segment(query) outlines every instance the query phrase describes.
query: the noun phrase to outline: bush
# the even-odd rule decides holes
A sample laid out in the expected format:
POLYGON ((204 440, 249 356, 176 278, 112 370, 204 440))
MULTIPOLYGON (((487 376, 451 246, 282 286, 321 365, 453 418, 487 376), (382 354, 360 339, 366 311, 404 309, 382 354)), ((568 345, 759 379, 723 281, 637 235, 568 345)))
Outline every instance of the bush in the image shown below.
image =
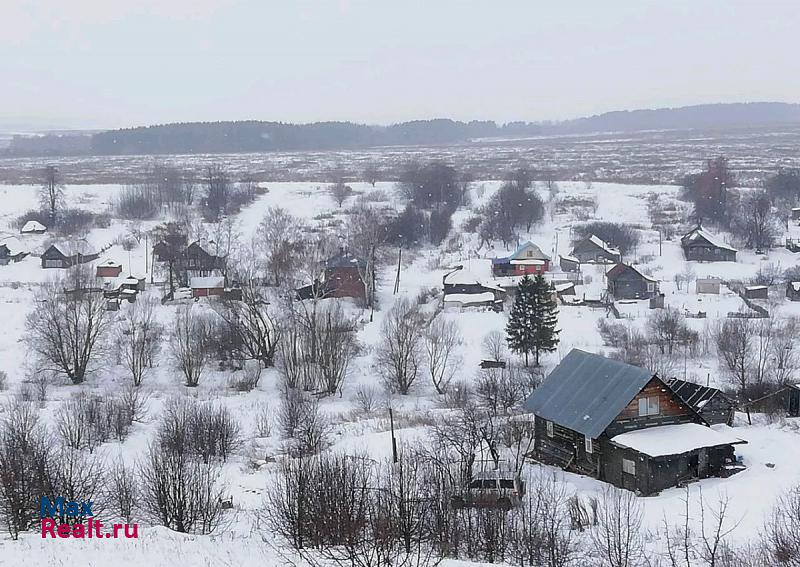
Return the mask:
POLYGON ((2 391, 6 390, 7 386, 8 374, 4 371, 0 371, 0 391, 2 391))
POLYGON ((154 218, 159 213, 159 205, 157 196, 155 191, 155 187, 148 185, 136 185, 123 188, 116 200, 115 205, 116 215, 121 218, 132 220, 146 220, 154 218))

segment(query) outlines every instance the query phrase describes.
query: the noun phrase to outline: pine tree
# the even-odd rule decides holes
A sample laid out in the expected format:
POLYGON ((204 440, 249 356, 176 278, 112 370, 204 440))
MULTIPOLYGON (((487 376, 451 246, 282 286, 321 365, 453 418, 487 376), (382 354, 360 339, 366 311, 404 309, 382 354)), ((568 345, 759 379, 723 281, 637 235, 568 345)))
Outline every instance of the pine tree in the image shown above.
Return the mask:
POLYGON ((540 352, 554 352, 558 344, 560 331, 556 328, 558 319, 557 314, 557 305, 550 286, 545 280, 542 274, 538 274, 533 282, 533 317, 532 324, 534 328, 534 340, 535 364, 539 365, 540 352))
POLYGON ((514 303, 506 329, 509 347, 513 352, 524 354, 526 367, 529 363, 529 354, 534 352, 535 364, 539 365, 541 352, 553 352, 558 344, 557 315, 557 308, 550 287, 540 273, 533 281, 526 275, 519 283, 514 303))

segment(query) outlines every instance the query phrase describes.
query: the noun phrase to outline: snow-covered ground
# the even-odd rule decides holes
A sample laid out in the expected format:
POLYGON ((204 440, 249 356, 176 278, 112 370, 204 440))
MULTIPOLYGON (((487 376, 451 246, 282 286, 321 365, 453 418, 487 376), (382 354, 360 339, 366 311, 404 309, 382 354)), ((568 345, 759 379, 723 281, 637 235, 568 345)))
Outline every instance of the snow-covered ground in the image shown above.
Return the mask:
MULTIPOLYGON (((270 368, 255 391, 240 394, 227 387, 227 374, 214 371, 188 394, 203 399, 217 399, 228 406, 240 422, 247 442, 223 468, 234 505, 226 530, 209 537, 178 534, 161 527, 141 525, 139 540, 44 541, 37 533, 24 534, 18 542, 0 536, 0 565, 42 564, 55 565, 282 565, 273 536, 256 526, 265 488, 271 480, 272 461, 282 450, 275 427, 270 438, 257 437, 255 422, 263 405, 278 406, 278 372, 270 368)), ((668 200, 677 198, 677 186, 559 183, 560 195, 598 200, 593 219, 630 222, 642 228, 642 242, 629 260, 660 281, 667 305, 692 313, 704 310, 708 318, 689 320, 698 332, 745 306, 741 298, 724 286, 720 295, 697 295, 693 284, 678 286, 674 276, 686 270, 678 239, 659 241, 658 231, 651 230, 646 199, 653 192, 668 200)), ((688 486, 690 499, 716 500, 720 494, 732 495, 730 513, 739 523, 730 540, 741 544, 754 537, 778 494, 797 483, 800 466, 800 420, 767 424, 756 415, 755 425, 746 425, 741 415, 732 434, 748 442, 737 449, 748 469, 728 479, 709 479, 688 486)), ((37 204, 35 186, 0 186, 0 237, 13 237, 32 254, 21 262, 0 267, 0 369, 9 375, 7 389, 0 397, 8 400, 25 379, 32 358, 24 338, 26 317, 32 308, 35 290, 53 274, 41 268, 38 256, 52 239, 50 234, 19 236, 14 219, 37 204)), ((388 265, 379 277, 378 304, 374 319, 352 306, 362 324, 358 337, 363 347, 343 387, 342 396, 322 399, 322 406, 335 425, 333 449, 384 458, 392 454, 386 416, 357 416, 356 392, 363 386, 381 388, 372 361, 383 316, 393 301, 394 267, 388 265)), ((440 291, 443 276, 457 263, 488 283, 492 281, 491 258, 511 252, 498 243, 480 248, 477 236, 459 233, 458 226, 471 214, 464 208, 454 215, 454 234, 438 249, 425 248, 404 257, 398 294, 415 298, 428 287, 440 291)), ((263 183, 269 190, 240 212, 235 220, 243 242, 253 236, 268 206, 280 206, 309 222, 345 218, 322 183, 281 183, 263 183)), ((188 392, 164 353, 144 386, 151 394, 147 421, 136 424, 126 441, 107 443, 100 451, 109 461, 120 455, 131 464, 141 457, 158 424, 159 411, 170 397, 188 392)), ((473 381, 483 353, 480 343, 489 332, 504 330, 508 314, 485 310, 447 311, 442 315, 458 324, 465 339, 459 353, 463 360, 456 379, 473 381)), ((607 352, 596 327, 606 310, 564 305, 559 312, 560 343, 556 352, 544 358, 545 369, 552 368, 571 348, 607 352)), ((144 241, 126 251, 120 241, 134 228, 147 229, 153 224, 112 220, 110 227, 92 230, 84 237, 94 248, 106 248, 99 260, 111 259, 123 264, 123 273, 146 274, 144 241)), ((408 396, 395 396, 390 402, 400 426, 399 440, 423 439, 427 433, 419 418, 443 412, 432 387, 421 379, 408 396)), ((690 264, 697 277, 715 276, 727 280, 747 280, 768 264, 797 265, 800 257, 780 248, 763 255, 740 250, 738 263, 690 264)), ((575 215, 569 210, 549 215, 520 240, 530 239, 554 258, 568 253, 575 215)), ((642 500, 645 510, 644 527, 656 533, 664 518, 678 518, 684 506, 685 490, 675 489, 642 500)), ((100 185, 66 187, 66 202, 97 212, 106 212, 121 186, 100 185)), ((110 359, 80 388, 111 392, 126 383, 125 373, 110 359)), ((712 355, 695 359, 680 371, 687 376, 719 386, 728 386, 712 355)), ((51 386, 41 419, 50 423, 59 405, 79 387, 60 384, 51 386)), ((558 473, 571 490, 586 496, 600 493, 603 484, 587 477, 558 473)), ((647 301, 618 304, 625 323, 642 327, 649 312, 647 301)), ((591 281, 576 287, 577 296, 597 297, 605 285, 602 267, 585 270, 591 281)), ((473 184, 473 208, 485 202, 501 184, 492 180, 473 184)), ((800 316, 800 305, 778 298, 769 305, 776 317, 800 316)), ((158 319, 170 322, 177 306, 169 304, 158 307, 158 319)), ((376 188, 392 196, 392 206, 400 207, 390 183, 379 183, 376 188)), ((373 190, 367 184, 354 184, 356 194, 373 190)), ((146 293, 160 297, 160 291, 152 286, 146 293)), ((124 309, 113 316, 123 318, 124 309)))

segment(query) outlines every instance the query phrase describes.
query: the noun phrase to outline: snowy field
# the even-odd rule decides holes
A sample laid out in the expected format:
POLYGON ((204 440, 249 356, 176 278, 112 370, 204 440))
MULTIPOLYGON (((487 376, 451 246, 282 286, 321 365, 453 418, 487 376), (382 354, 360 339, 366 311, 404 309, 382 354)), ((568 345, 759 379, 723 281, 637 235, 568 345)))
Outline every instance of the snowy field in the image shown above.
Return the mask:
MULTIPOLYGON (((286 564, 275 538, 259 522, 260 512, 282 445, 276 426, 269 437, 258 437, 256 419, 261 407, 277 407, 280 395, 278 371, 269 368, 255 391, 242 393, 231 390, 226 372, 210 371, 197 388, 187 389, 164 351, 142 387, 150 394, 147 416, 123 442, 108 442, 98 450, 108 463, 119 457, 131 464, 141 459, 154 433, 164 404, 173 396, 184 395, 223 402, 239 420, 245 441, 224 466, 224 478, 235 507, 227 513, 225 529, 209 536, 179 534, 162 527, 141 524, 139 540, 43 541, 38 533, 25 533, 16 541, 0 535, 0 565, 235 566, 266 566, 286 564)), ((424 248, 404 256, 397 296, 393 293, 395 266, 384 265, 378 279, 378 307, 371 323, 368 311, 348 305, 359 321, 358 339, 362 346, 343 385, 342 394, 322 399, 321 406, 334 425, 332 450, 363 453, 379 460, 392 455, 387 413, 381 409, 370 415, 358 415, 357 392, 364 386, 380 388, 373 357, 385 311, 399 295, 416 299, 425 288, 437 291, 426 308, 436 309, 441 299, 441 282, 449 267, 460 264, 486 282, 491 282, 491 258, 510 253, 499 243, 481 247, 476 235, 458 230, 470 212, 462 208, 454 214, 454 231, 440 248, 424 248)), ((560 182, 558 198, 597 199, 598 207, 590 219, 633 223, 641 229, 641 243, 627 260, 658 279, 667 305, 690 313, 705 312, 707 319, 688 319, 693 328, 703 334, 731 313, 746 308, 741 298, 724 285, 719 295, 697 295, 693 284, 678 286, 674 276, 687 270, 677 238, 661 241, 648 216, 648 196, 656 192, 666 202, 675 202, 679 188, 672 186, 560 182)), ((736 447, 748 469, 727 479, 707 479, 688 486, 689 501, 713 501, 726 494, 731 496, 729 517, 736 526, 727 541, 743 545, 755 538, 778 495, 797 483, 800 464, 800 420, 769 421, 758 414, 751 425, 739 414, 732 434, 748 443, 736 447)), ((31 255, 20 262, 0 267, 0 369, 8 373, 8 384, 0 399, 9 402, 31 372, 32 356, 23 335, 36 290, 58 270, 42 270, 39 255, 52 240, 49 234, 21 236, 14 219, 37 204, 36 186, 0 185, 0 239, 10 239, 31 255)), ((323 219, 332 231, 344 217, 322 182, 261 183, 269 189, 235 217, 242 243, 254 236, 268 206, 279 206, 312 224, 323 219)), ((446 413, 432 386, 421 378, 407 396, 381 394, 380 408, 393 407, 400 442, 426 439, 425 419, 446 413)), ((553 367, 573 348, 608 354, 598 331, 598 321, 606 317, 605 310, 579 306, 559 307, 560 343, 556 352, 544 357, 545 370, 553 367)), ((458 354, 463 358, 457 380, 474 381, 480 360, 487 357, 480 344, 491 331, 504 331, 508 314, 476 309, 444 312, 443 317, 456 322, 465 338, 458 354)), ((120 241, 134 229, 147 230, 156 224, 112 219, 109 228, 92 229, 85 237, 92 247, 105 250, 98 260, 113 259, 148 281, 145 242, 125 251, 120 241)), ((82 386, 53 383, 39 412, 43 422, 51 425, 59 407, 79 389, 107 393, 121 389, 129 378, 110 355, 82 386)), ((778 247, 763 255, 741 250, 738 263, 690 264, 697 277, 715 276, 725 280, 747 280, 769 263, 785 268, 799 264, 800 257, 778 247)), ((575 213, 549 204, 544 220, 520 239, 533 241, 554 258, 569 253, 575 213)), ((643 529, 653 532, 647 543, 654 551, 664 548, 658 532, 664 521, 679 518, 685 508, 686 489, 670 489, 657 496, 640 499, 644 507, 643 529)), ((66 186, 66 203, 97 212, 107 212, 122 187, 117 185, 66 186)), ((694 358, 677 371, 678 377, 727 388, 730 384, 719 368, 715 354, 694 358)), ((599 494, 605 485, 590 478, 557 471, 560 480, 570 491, 587 496, 599 494)), ((650 311, 647 302, 618 303, 623 323, 643 327, 650 311)), ((800 317, 800 304, 783 300, 780 285, 766 304, 775 318, 800 317)), ((592 281, 576 287, 576 295, 594 298, 604 286, 604 272, 600 266, 583 272, 592 281)), ((481 180, 472 185, 473 209, 486 202, 501 183, 481 180)), ((168 325, 179 305, 192 303, 187 299, 157 307, 157 318, 168 325)), ((376 188, 390 195, 392 208, 403 208, 391 183, 378 183, 376 188)), ((374 190, 368 184, 352 184, 356 194, 374 190)), ((160 299, 162 290, 155 284, 144 292, 160 299)), ((689 523, 698 531, 700 517, 693 514, 689 523)), ((470 563, 446 561, 442 565, 465 567, 470 563)), ((125 307, 111 316, 122 322, 125 307)), ((538 188, 547 203, 547 190, 538 188)))

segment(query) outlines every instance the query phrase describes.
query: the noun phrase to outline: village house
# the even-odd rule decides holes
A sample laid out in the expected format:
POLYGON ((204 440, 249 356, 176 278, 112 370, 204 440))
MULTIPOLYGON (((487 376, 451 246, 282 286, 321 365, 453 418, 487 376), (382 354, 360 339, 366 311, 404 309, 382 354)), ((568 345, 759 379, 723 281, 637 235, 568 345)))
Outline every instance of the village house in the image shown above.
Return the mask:
POLYGON ((670 378, 666 383, 676 394, 702 417, 709 425, 722 424, 732 426, 736 409, 736 401, 718 389, 674 378, 670 378))
POLYGON ((15 238, 9 238, 0 243, 0 265, 6 265, 12 262, 18 262, 25 258, 28 254, 28 253, 21 250, 15 238))
POLYGON ((444 293, 443 304, 445 308, 488 307, 498 311, 502 311, 502 306, 506 293, 501 287, 490 284, 484 284, 462 266, 458 266, 443 277, 443 289, 444 293))
POLYGON ((800 301, 800 281, 788 281, 786 287, 786 298, 792 301, 800 301))
POLYGON ((190 279, 190 286, 193 298, 207 297, 212 296, 220 296, 224 295, 225 283, 224 277, 218 276, 197 276, 190 279))
POLYGON ((492 258, 492 272, 495 277, 534 275, 546 272, 550 269, 550 257, 541 250, 537 245, 530 241, 528 241, 518 246, 513 253, 506 257, 492 258))
POLYGON ((643 274, 638 270, 630 265, 620 263, 607 272, 606 276, 608 284, 607 288, 609 293, 617 300, 640 299, 649 299, 659 295, 659 282, 655 279, 643 274))
POLYGON ((577 258, 570 256, 559 256, 559 264, 562 271, 568 273, 573 273, 580 272, 580 262, 577 258))
POLYGON ((721 261, 735 262, 736 258, 737 250, 721 242, 715 237, 698 225, 688 233, 681 238, 681 245, 686 259, 692 261, 704 261, 708 262, 721 261))
POLYGON ((95 261, 99 257, 98 253, 91 251, 84 241, 68 245, 58 246, 54 244, 47 248, 41 255, 41 265, 43 269, 56 268, 68 268, 77 265, 95 261))
POLYGON ((96 265, 96 276, 100 278, 116 278, 122 273, 122 264, 113 260, 109 259, 96 265))
POLYGON ((33 220, 28 220, 23 226, 20 230, 21 234, 42 234, 46 232, 47 228, 42 224, 37 221, 33 220))
POLYGON ((226 257, 214 255, 210 253, 201 245, 199 241, 195 241, 188 246, 177 258, 176 266, 178 271, 186 273, 186 278, 220 275, 224 271, 226 264, 226 257))
POLYGON ((366 287, 363 280, 363 276, 367 269, 366 263, 343 250, 338 254, 328 259, 325 263, 324 269, 319 279, 313 283, 296 290, 299 299, 322 298, 352 298, 366 300, 366 287))
POLYGON ((693 480, 715 476, 727 476, 739 470, 733 445, 744 442, 722 430, 709 427, 707 421, 652 372, 598 355, 573 349, 525 402, 525 409, 534 416, 534 458, 541 462, 595 478, 642 495, 651 495, 693 480))
POLYGON ((576 242, 569 256, 581 263, 616 263, 621 262, 621 253, 618 248, 613 247, 595 235, 591 235, 576 242))

